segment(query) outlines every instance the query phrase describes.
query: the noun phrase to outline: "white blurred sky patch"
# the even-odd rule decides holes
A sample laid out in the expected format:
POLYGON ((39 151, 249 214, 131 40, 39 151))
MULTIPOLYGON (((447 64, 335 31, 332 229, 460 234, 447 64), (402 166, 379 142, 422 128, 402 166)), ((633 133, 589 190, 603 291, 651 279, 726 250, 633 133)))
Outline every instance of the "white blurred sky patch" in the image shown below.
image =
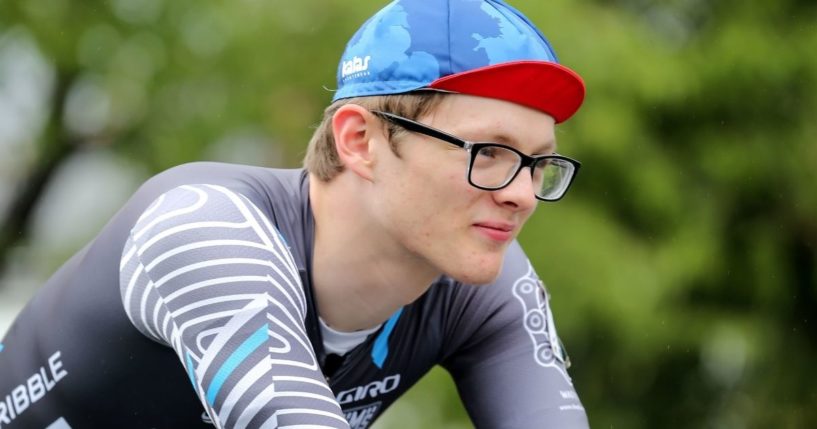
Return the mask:
POLYGON ((70 158, 62 165, 46 190, 31 219, 31 240, 35 246, 47 242, 46 251, 56 253, 44 257, 51 259, 65 252, 70 252, 81 247, 89 238, 94 236, 108 220, 126 201, 145 177, 146 173, 134 164, 127 162, 107 149, 95 149, 80 152, 70 158))
POLYGON ((49 100, 53 83, 53 68, 41 54, 27 32, 18 27, 4 32, 0 39, 0 216, 7 210, 14 183, 28 168, 35 151, 34 143, 41 132, 47 118, 49 100))
POLYGON ((16 314, 35 291, 51 274, 61 264, 95 235, 131 195, 148 174, 137 164, 133 164, 106 149, 83 150, 71 157, 60 167, 43 196, 32 217, 31 234, 27 242, 12 250, 6 271, 0 279, 0 338, 4 334, 16 314))

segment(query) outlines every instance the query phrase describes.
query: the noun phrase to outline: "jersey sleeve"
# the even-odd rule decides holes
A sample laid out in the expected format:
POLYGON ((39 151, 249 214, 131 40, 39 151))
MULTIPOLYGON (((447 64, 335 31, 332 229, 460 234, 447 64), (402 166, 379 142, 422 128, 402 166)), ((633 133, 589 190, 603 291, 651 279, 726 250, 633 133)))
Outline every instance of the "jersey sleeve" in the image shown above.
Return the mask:
POLYGON ((443 366, 452 374, 465 407, 477 428, 530 428, 585 429, 589 427, 585 411, 567 372, 566 355, 558 338, 549 305, 547 292, 518 244, 514 243, 509 249, 502 272, 494 284, 481 286, 462 286, 455 291, 453 310, 446 323, 448 355, 444 357, 443 366))
POLYGON ((304 328, 307 306, 297 267, 284 239, 260 209, 248 198, 221 186, 191 185, 175 188, 159 197, 138 220, 123 251, 120 273, 120 286, 124 307, 134 326, 146 336, 173 349, 181 362, 178 371, 185 371, 216 428, 261 428, 292 427, 349 428, 340 408, 322 374, 304 328))

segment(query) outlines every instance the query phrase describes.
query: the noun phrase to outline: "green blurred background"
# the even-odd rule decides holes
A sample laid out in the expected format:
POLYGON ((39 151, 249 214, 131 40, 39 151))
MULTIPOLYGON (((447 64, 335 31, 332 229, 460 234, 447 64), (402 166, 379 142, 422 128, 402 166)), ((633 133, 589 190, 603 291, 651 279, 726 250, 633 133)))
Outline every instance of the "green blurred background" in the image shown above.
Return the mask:
MULTIPOLYGON (((594 428, 817 428, 817 143, 817 2, 810 0, 575 0, 514 1, 549 37, 563 62, 585 77, 589 95, 581 112, 557 130, 561 151, 585 164, 569 196, 558 204, 542 205, 523 232, 522 243, 549 288, 559 332, 573 361, 572 375, 594 428)), ((363 21, 382 5, 382 1, 184 0, 0 0, 0 333, 4 332, 15 312, 57 266, 87 241, 145 178, 173 165, 196 160, 215 160, 271 166, 299 166, 309 136, 331 98, 337 63, 346 41, 363 21)), ((379 422, 377 427, 471 427, 447 374, 437 369, 379 422)))

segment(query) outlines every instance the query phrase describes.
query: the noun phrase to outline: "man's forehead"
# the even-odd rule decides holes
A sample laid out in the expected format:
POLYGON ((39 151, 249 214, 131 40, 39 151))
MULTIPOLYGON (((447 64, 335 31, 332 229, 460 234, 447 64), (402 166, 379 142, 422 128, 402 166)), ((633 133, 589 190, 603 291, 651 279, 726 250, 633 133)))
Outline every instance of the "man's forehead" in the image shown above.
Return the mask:
POLYGON ((538 154, 553 153, 556 148, 555 124, 553 118, 548 115, 526 107, 503 101, 458 94, 448 95, 438 106, 419 119, 431 126, 450 132, 468 141, 493 142, 509 145, 529 153, 538 154))

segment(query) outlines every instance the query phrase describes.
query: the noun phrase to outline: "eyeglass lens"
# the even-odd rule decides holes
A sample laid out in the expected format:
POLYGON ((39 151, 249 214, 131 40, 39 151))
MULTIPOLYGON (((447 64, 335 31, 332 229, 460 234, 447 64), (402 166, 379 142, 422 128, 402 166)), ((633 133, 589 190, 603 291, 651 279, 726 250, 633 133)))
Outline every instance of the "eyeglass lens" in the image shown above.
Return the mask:
MULTIPOLYGON (((479 149, 473 159, 470 174, 470 179, 472 183, 483 188, 496 189, 506 186, 514 177, 520 167, 521 159, 518 153, 501 146, 484 146, 479 149)), ((558 159, 541 159, 533 168, 532 177, 533 183, 537 196, 546 199, 558 199, 564 192, 570 181, 574 168, 572 164, 566 161, 558 159)))

